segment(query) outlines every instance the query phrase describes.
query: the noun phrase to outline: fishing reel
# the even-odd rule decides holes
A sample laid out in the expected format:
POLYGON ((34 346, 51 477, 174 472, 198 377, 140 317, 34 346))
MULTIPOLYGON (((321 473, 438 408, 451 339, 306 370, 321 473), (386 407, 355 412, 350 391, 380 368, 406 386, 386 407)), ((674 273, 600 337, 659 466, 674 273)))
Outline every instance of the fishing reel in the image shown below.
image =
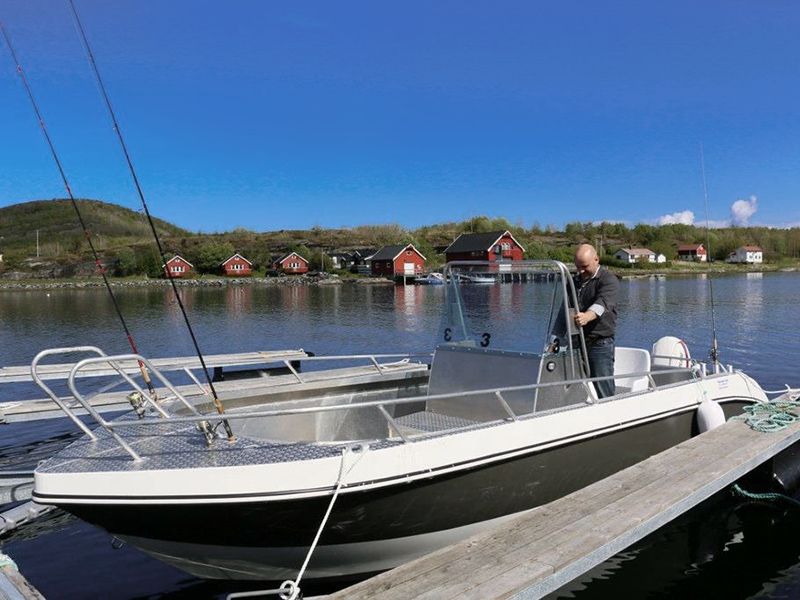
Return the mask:
POLYGON ((127 395, 127 399, 131 405, 138 418, 140 419, 144 418, 146 411, 146 401, 142 393, 138 391, 134 391, 127 395))

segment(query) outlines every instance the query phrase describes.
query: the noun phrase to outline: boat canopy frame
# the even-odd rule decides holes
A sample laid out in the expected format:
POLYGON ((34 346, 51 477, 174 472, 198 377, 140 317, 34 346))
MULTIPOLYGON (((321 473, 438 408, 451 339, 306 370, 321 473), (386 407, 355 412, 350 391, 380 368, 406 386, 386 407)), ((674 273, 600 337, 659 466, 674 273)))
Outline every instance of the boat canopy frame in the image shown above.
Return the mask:
MULTIPOLYGON (((572 377, 589 376, 590 372, 586 342, 582 327, 574 327, 574 318, 571 313, 578 305, 577 293, 572 273, 563 262, 555 260, 526 260, 524 261, 452 261, 447 263, 442 270, 445 284, 446 317, 449 323, 460 330, 454 338, 456 344, 472 339, 465 314, 464 299, 461 290, 464 280, 463 271, 485 274, 498 278, 519 276, 546 277, 554 276, 556 279, 548 319, 547 330, 549 338, 544 345, 543 353, 567 353, 572 377), (560 307, 554 306, 559 298, 555 291, 560 291, 560 307), (579 357, 579 364, 575 363, 576 350, 579 357), (555 340, 559 340, 556 345, 551 344, 555 340)), ((446 342, 450 342, 446 331, 443 336, 446 342)))

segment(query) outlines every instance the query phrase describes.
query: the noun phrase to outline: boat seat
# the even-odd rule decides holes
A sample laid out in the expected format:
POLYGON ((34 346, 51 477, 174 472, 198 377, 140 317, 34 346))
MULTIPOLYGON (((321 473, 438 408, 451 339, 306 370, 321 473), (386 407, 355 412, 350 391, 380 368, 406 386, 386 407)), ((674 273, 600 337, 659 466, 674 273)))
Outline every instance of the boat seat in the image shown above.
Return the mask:
POLYGON ((646 373, 650 372, 651 363, 650 354, 647 350, 637 348, 619 347, 615 347, 615 355, 614 374, 617 393, 633 392, 646 390, 650 384, 647 375, 629 376, 635 373, 646 373))

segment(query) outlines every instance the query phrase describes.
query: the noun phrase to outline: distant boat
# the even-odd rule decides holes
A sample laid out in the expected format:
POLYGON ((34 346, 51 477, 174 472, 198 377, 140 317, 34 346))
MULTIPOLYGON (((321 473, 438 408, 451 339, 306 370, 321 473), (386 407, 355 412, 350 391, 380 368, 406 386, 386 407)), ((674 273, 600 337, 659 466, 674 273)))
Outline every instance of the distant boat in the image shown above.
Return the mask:
POLYGON ((497 282, 496 278, 490 275, 474 274, 463 274, 460 276, 462 282, 477 284, 494 284, 497 282))
POLYGON ((417 278, 416 281, 418 284, 427 285, 444 285, 444 278, 442 274, 437 272, 432 272, 425 276, 426 277, 417 278))

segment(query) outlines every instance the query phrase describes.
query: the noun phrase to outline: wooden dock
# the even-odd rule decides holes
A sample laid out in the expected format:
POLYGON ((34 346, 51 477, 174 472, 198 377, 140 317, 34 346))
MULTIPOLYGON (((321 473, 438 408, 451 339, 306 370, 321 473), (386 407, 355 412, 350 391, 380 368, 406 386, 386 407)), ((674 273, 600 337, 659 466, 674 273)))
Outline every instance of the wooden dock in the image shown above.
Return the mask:
POLYGON ((468 598, 540 598, 583 574, 721 490, 800 439, 800 423, 776 433, 758 433, 740 421, 730 421, 717 429, 692 439, 565 497, 527 512, 497 529, 484 532, 462 542, 440 550, 331 595, 330 599, 367 599, 386 600, 468 598))
POLYGON ((20 573, 16 565, 11 558, 0 552, 0 600, 45 600, 44 596, 20 573))

